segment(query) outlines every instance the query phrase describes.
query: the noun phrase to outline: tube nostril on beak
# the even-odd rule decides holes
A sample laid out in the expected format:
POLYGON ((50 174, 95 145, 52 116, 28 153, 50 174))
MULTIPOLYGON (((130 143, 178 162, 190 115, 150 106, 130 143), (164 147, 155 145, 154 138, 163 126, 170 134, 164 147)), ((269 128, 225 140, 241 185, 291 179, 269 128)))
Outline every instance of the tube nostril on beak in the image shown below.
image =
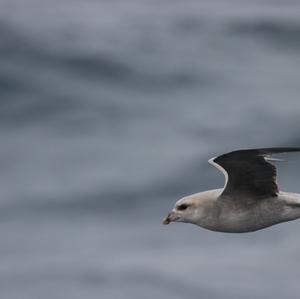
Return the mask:
POLYGON ((171 213, 169 213, 167 217, 164 218, 162 222, 164 225, 168 225, 171 221, 171 213))
POLYGON ((167 225, 171 222, 168 216, 164 218, 162 222, 162 224, 167 225))

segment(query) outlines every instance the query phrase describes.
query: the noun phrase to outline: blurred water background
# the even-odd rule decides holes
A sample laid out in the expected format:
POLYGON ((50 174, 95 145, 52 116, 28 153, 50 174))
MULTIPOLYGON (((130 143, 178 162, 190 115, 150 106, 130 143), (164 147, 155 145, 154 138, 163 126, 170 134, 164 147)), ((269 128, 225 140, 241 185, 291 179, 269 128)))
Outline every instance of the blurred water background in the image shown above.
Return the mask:
MULTIPOLYGON (((223 185, 223 175, 206 163, 208 159, 223 152, 246 147, 295 146, 300 144, 300 18, 300 5, 299 1, 193 0, 180 1, 162 0, 0 0, 0 239, 0 299, 75 299, 162 298, 166 299, 263 298, 300 298, 300 222, 295 221, 250 234, 234 235, 209 232, 191 225, 162 226, 160 222, 176 201, 184 195, 223 185)), ((293 153, 287 163, 280 163, 280 186, 285 190, 300 192, 300 159, 293 153)))

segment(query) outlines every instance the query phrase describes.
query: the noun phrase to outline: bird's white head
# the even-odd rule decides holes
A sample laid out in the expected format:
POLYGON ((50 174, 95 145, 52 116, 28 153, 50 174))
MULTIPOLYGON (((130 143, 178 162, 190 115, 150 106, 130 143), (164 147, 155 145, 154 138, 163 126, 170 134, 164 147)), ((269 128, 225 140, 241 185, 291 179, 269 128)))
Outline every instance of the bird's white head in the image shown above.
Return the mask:
POLYGON ((196 223, 199 219, 203 213, 203 209, 202 200, 198 197, 194 195, 195 196, 188 196, 181 199, 177 201, 174 207, 170 213, 169 212, 168 216, 163 219, 163 224, 167 225, 168 224, 172 222, 177 222, 196 223))

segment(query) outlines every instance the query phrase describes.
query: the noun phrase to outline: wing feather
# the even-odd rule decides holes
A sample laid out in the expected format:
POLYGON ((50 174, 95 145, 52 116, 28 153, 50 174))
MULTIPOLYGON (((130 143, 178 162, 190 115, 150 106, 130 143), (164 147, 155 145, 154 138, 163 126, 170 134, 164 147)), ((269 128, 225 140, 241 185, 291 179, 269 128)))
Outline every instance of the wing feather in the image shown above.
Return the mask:
POLYGON ((279 191, 276 181, 277 172, 276 171, 276 167, 267 160, 270 160, 270 155, 287 152, 300 152, 300 147, 282 147, 280 148, 272 148, 250 149, 241 150, 230 152, 209 160, 209 163, 213 165, 225 174, 225 185, 221 196, 225 197, 228 196, 233 196, 237 194, 246 194, 257 198, 276 197, 279 191))

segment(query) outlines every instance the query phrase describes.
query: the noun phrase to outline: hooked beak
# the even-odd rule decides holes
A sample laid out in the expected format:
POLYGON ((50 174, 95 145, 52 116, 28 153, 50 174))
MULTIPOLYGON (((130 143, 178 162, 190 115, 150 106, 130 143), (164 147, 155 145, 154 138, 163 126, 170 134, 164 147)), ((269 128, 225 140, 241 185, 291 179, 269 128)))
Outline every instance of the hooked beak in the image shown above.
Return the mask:
POLYGON ((163 219, 162 224, 167 225, 171 222, 174 222, 178 220, 180 218, 173 212, 175 211, 173 211, 169 213, 168 216, 163 219))

